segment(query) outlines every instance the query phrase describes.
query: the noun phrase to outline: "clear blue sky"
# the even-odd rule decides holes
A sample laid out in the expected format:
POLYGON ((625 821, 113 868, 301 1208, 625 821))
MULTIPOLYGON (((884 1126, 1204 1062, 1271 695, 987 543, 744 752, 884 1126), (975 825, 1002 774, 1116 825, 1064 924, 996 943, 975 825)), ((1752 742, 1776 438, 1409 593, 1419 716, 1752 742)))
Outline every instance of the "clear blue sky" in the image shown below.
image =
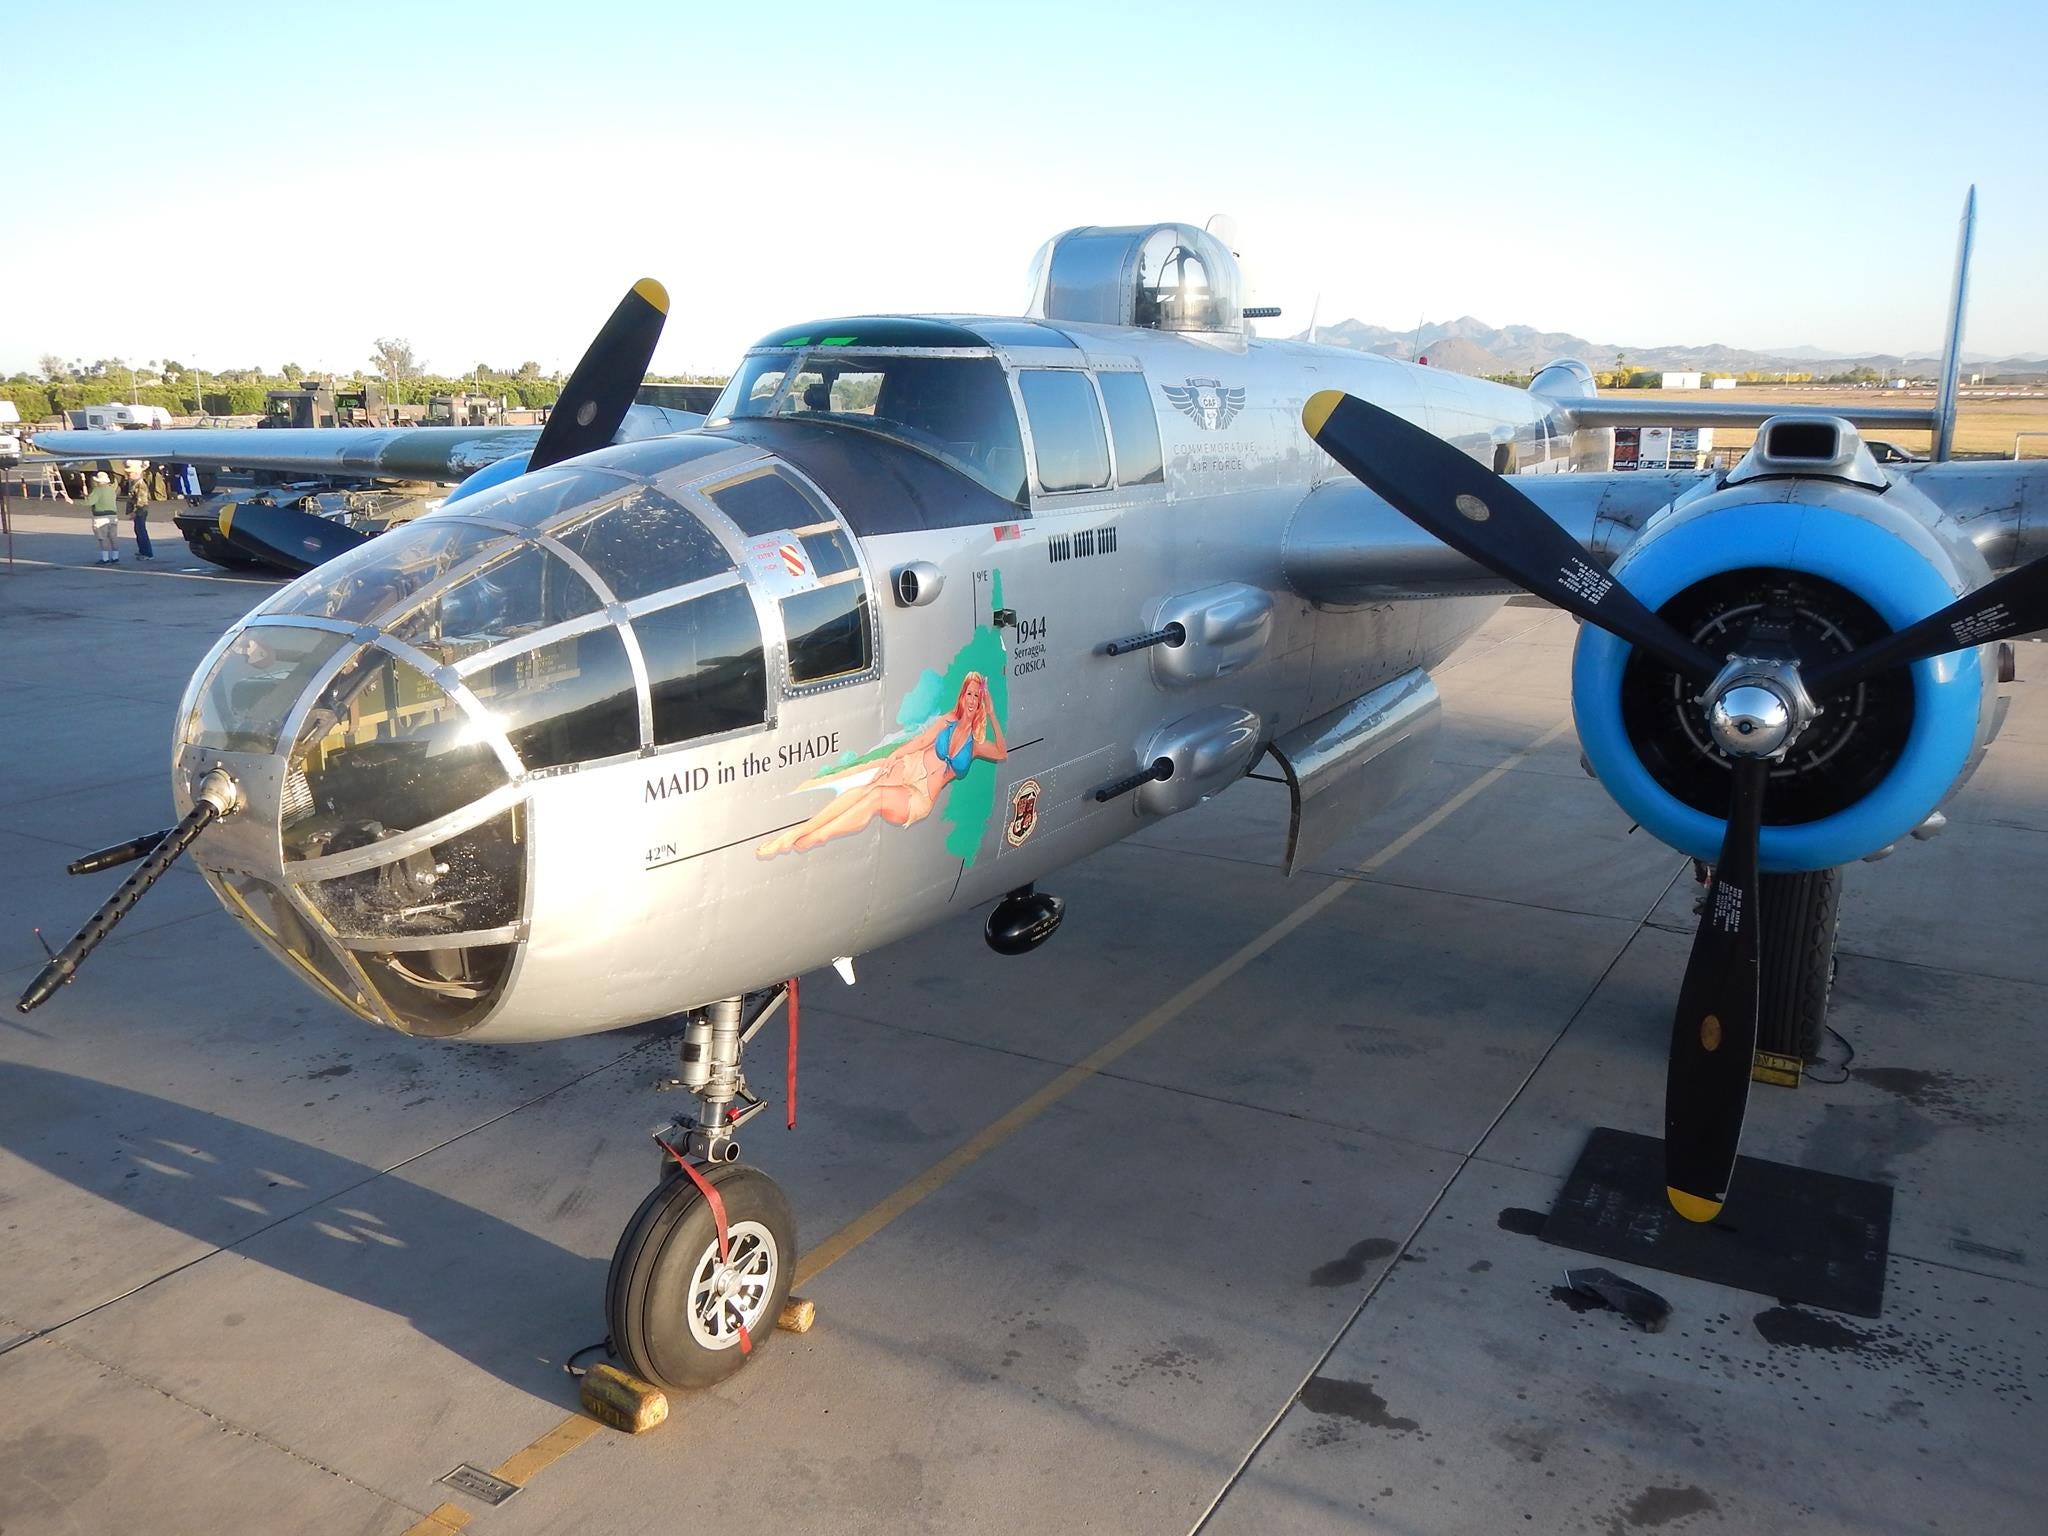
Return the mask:
POLYGON ((652 273, 677 300, 656 368, 724 369, 748 340, 784 322, 868 310, 1016 309, 1037 242, 1069 224, 1234 215, 1255 301, 1285 305, 1283 328, 1353 316, 1397 327, 1467 313, 1629 345, 1712 342, 1894 351, 1935 347, 1963 187, 1977 181, 1983 199, 1970 350, 2047 353, 2048 9, 2036 4, 1452 4, 845 4, 490 4, 178 7, 100 2, 16 7, 8 13, 9 226, 0 232, 0 373, 44 354, 356 369, 378 335, 406 336, 433 367, 570 361, 628 282, 652 273))

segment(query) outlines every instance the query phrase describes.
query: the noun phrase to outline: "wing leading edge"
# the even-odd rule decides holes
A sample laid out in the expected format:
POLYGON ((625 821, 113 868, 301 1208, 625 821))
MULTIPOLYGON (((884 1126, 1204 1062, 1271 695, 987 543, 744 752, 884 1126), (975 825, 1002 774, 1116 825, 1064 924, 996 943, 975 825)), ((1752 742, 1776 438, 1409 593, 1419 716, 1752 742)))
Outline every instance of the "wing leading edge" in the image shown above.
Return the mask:
MULTIPOLYGON (((416 428, 248 428, 42 432, 34 439, 37 447, 59 458, 190 463, 205 468, 246 468, 279 472, 455 483, 504 458, 533 450, 543 429, 539 427, 420 427, 416 428)), ((626 442, 683 431, 703 424, 700 414, 637 403, 630 408, 613 441, 626 442)))
POLYGON ((208 468, 237 468, 412 480, 455 482, 500 459, 530 449, 539 438, 540 427, 428 427, 424 428, 242 428, 129 431, 49 431, 36 436, 37 448, 67 459, 144 459, 155 462, 185 462, 208 468))

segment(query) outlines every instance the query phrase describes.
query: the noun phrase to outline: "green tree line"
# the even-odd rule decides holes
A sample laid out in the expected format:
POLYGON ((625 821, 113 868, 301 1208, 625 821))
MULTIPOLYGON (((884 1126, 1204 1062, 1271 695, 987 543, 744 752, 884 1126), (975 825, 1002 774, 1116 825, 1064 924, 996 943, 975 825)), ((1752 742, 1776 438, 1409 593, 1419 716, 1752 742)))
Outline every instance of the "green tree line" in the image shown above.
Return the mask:
MULTIPOLYGON (((202 370, 168 358, 132 366, 118 357, 87 362, 48 355, 41 359, 36 373, 20 372, 0 380, 0 399, 13 401, 24 423, 32 425, 73 411, 112 402, 160 406, 175 416, 262 414, 269 390, 299 387, 310 375, 290 361, 273 371, 257 367, 202 370)), ((504 398, 509 407, 532 409, 552 405, 561 393, 563 378, 544 374, 534 361, 508 369, 481 362, 460 376, 426 373, 416 365, 407 342, 379 339, 367 377, 379 380, 392 404, 427 404, 433 396, 466 392, 504 398)), ((361 379, 336 375, 327 379, 337 390, 359 383, 361 379)), ((692 376, 649 376, 649 382, 699 382, 692 376)))

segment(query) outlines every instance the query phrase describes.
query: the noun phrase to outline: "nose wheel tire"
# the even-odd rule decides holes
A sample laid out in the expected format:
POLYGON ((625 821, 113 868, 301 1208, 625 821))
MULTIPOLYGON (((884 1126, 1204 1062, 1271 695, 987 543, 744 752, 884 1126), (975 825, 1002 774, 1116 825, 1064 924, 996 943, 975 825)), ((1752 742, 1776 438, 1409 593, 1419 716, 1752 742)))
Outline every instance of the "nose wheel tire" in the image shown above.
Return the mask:
POLYGON ((607 1288, 607 1321, 613 1346, 631 1372, 658 1385, 675 1389, 707 1387, 733 1374, 772 1339, 792 1282, 796 1253, 794 1220, 780 1188, 760 1170, 734 1163, 699 1170, 725 1204, 727 1253, 722 1260, 712 1208, 692 1179, 664 1179, 645 1198, 622 1234, 611 1264, 607 1288), (742 1347, 743 1327, 752 1352, 742 1347))
POLYGON ((1835 972, 1836 933, 1843 870, 1831 868, 1812 872, 1761 876, 1758 885, 1760 931, 1759 1050, 1809 1062, 1818 1058, 1835 972))

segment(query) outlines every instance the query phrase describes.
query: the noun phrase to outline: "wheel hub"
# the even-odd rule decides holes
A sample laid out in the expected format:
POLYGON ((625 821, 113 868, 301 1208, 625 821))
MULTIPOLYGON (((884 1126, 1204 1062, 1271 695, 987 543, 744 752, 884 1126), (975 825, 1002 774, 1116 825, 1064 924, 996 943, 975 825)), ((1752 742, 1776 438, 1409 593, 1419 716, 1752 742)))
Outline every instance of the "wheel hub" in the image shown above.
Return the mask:
POLYGON ((751 1332, 764 1326, 767 1301, 776 1287, 781 1256, 772 1234, 757 1221, 735 1221, 727 1234, 726 1255, 722 1259, 715 1239, 698 1261, 686 1303, 689 1330, 701 1346, 720 1350, 738 1344, 742 1329, 751 1332))

